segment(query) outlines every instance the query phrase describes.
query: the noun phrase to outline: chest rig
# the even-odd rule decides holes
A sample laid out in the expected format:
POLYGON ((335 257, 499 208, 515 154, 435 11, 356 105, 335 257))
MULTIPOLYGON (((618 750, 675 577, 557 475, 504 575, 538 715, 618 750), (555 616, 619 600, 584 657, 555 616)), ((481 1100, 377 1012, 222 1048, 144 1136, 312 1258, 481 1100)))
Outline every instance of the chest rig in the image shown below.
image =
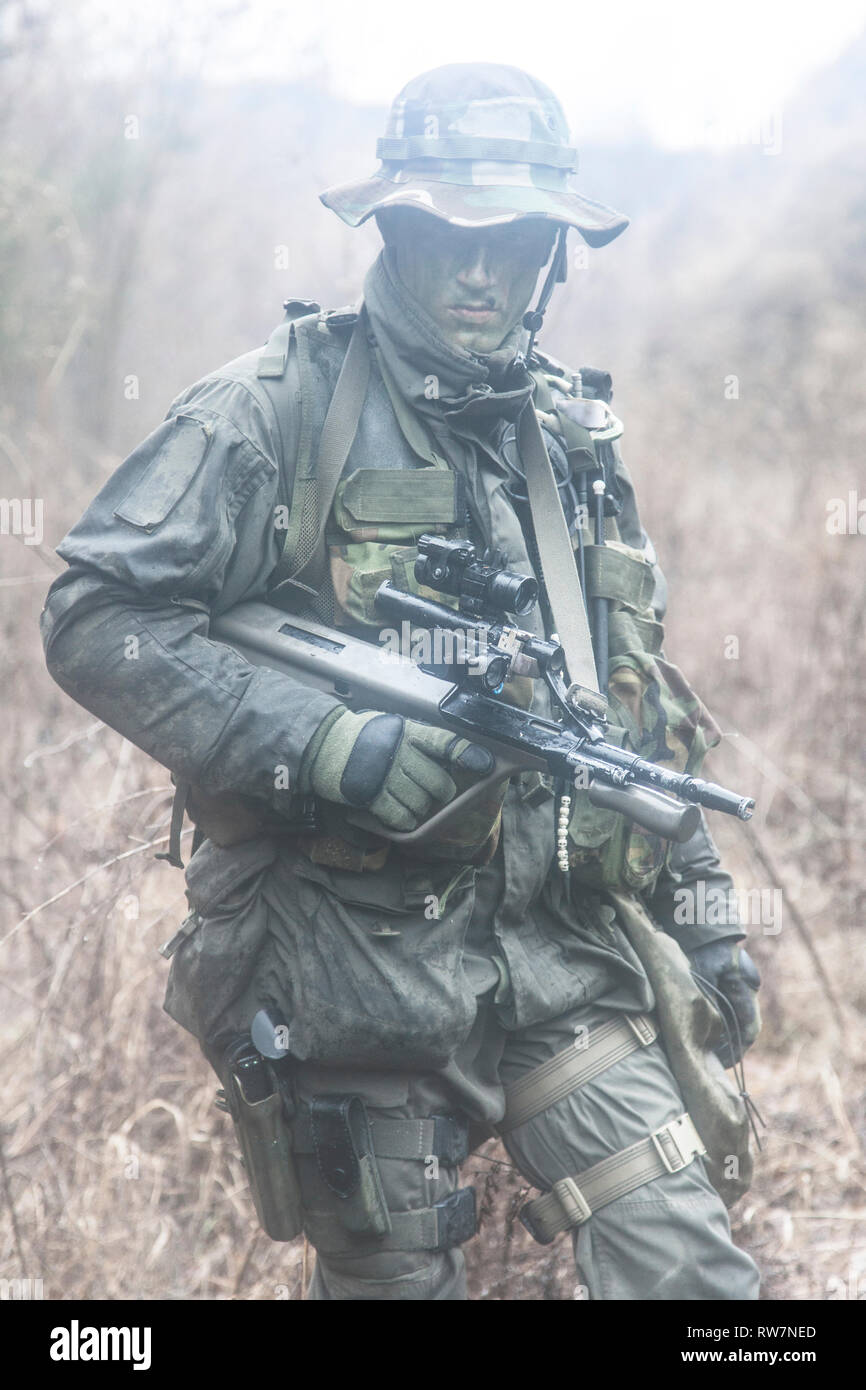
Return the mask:
POLYGON ((281 558, 270 580, 269 598, 283 608, 306 611, 332 626, 351 627, 374 641, 373 629, 382 626, 373 609, 373 595, 384 577, 410 582, 414 540, 426 530, 435 534, 456 533, 466 522, 466 497, 462 478, 450 469, 445 459, 422 446, 420 430, 409 442, 382 375, 371 371, 371 349, 355 309, 296 314, 296 307, 311 308, 299 301, 287 304, 287 318, 273 333, 259 361, 258 377, 271 378, 292 374, 288 395, 298 417, 296 458, 284 458, 283 485, 287 517, 281 558))
MULTIPOLYGON (((408 579, 402 548, 411 549, 421 531, 457 535, 472 524, 464 482, 401 396, 382 358, 377 373, 370 372, 370 349, 354 331, 360 318, 354 309, 323 312, 307 301, 288 301, 286 319, 274 331, 261 357, 257 375, 265 380, 287 376, 291 408, 298 414, 296 457, 283 459, 284 533, 282 556, 271 578, 269 594, 283 606, 308 604, 320 619, 337 625, 377 623, 366 594, 376 590, 372 580, 351 586, 345 571, 348 563, 365 574, 379 561, 379 578, 395 563, 394 581, 408 579)), ((588 596, 623 602, 636 613, 647 612, 654 582, 645 556, 621 544, 616 522, 620 491, 614 455, 605 446, 623 432, 602 395, 608 376, 591 369, 573 374, 537 352, 539 364, 532 372, 536 412, 560 488, 560 500, 576 545, 583 539, 588 596), (606 492, 606 546, 594 545, 590 533, 586 497, 591 476, 604 476, 606 492)), ((508 489, 525 531, 529 520, 525 478, 520 469, 516 426, 506 428, 498 449, 517 480, 508 489)))

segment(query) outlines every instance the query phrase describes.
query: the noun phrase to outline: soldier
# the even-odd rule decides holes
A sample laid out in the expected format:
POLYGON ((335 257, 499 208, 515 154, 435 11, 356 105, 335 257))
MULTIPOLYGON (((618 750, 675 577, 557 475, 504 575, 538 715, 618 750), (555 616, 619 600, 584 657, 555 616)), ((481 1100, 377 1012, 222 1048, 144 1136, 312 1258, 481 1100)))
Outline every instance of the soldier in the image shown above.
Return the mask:
MULTIPOLYGON (((585 553, 587 602, 606 601, 611 729, 639 752, 692 772, 717 734, 680 674, 661 657, 664 586, 620 453, 607 373, 566 368, 531 345, 555 281, 565 279, 567 230, 599 248, 624 231, 628 219, 574 189, 575 158, 561 106, 546 86, 514 67, 475 64, 441 67, 410 82, 393 105, 375 176, 321 197, 351 227, 375 215, 384 243, 356 307, 331 312, 294 300, 267 344, 205 377, 176 398, 165 421, 123 463, 58 549, 70 568, 51 586, 42 623, 49 671, 75 699, 171 770, 198 829, 186 880, 193 911, 174 953, 165 1008, 197 1038, 226 1085, 263 1224, 280 1239, 304 1229, 318 1254, 311 1296, 320 1299, 465 1299, 462 1243, 475 1232, 474 1192, 458 1178, 469 1148, 496 1131, 537 1197, 523 1215, 540 1241, 571 1231, 579 1281, 591 1299, 748 1299, 757 1297, 757 1268, 735 1245, 672 1066, 677 1040, 659 1038, 653 988, 622 914, 629 897, 684 947, 732 1026, 719 1054, 730 1067, 758 1034, 757 977, 738 924, 676 926, 673 894, 701 883, 726 895, 730 886, 704 821, 688 843, 671 847, 575 792, 568 823, 566 876, 556 861, 556 788, 536 773, 512 777, 451 835, 411 856, 386 837, 414 826, 490 766, 486 749, 408 718, 353 710, 208 638, 209 622, 242 600, 266 598, 377 642, 382 631, 371 601, 383 577, 411 586, 415 540, 425 531, 501 548, 511 568, 543 580, 517 436, 522 412, 537 410, 572 540, 585 553), (279 1173, 259 1166, 248 1103, 274 1092, 280 1097, 269 1149, 281 1153, 279 1173), (591 563, 593 538, 582 501, 593 477, 607 492, 605 564, 591 563), (263 1090, 236 1077, 261 1072, 263 1054, 275 1060, 263 1090), (349 815, 362 807, 384 833, 359 829, 349 815), (543 267, 549 266, 536 311, 526 314, 543 267), (332 502, 321 479, 339 467, 332 502)), ((545 690, 525 691, 515 677, 505 696, 549 716, 545 690)), ((550 636, 552 607, 543 594, 523 625, 550 636)), ((575 569, 572 601, 583 603, 575 569)))

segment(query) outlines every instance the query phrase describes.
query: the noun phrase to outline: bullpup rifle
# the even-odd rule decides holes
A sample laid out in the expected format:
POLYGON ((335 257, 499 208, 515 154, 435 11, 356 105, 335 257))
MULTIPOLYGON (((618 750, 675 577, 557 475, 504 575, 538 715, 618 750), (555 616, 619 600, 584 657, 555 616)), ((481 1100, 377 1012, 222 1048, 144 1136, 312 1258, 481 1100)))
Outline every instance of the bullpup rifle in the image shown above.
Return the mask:
POLYGON ((512 618, 526 615, 539 597, 535 579, 506 570, 499 554, 489 552, 480 560, 470 542, 421 535, 414 570, 418 585, 458 600, 455 608, 384 582, 377 591, 376 608, 383 618, 399 625, 380 632, 380 646, 257 600, 240 604, 213 620, 209 635, 230 646, 254 664, 267 666, 335 696, 350 709, 384 711, 449 729, 490 750, 494 768, 410 832, 390 831, 366 812, 353 813, 352 821, 402 845, 417 846, 460 820, 468 808, 492 786, 517 773, 534 770, 552 776, 561 784, 584 787, 593 805, 618 812, 662 838, 683 844, 698 827, 701 806, 749 820, 755 801, 702 779, 664 769, 605 739, 605 704, 598 696, 566 682, 563 648, 520 627, 512 618), (556 718, 542 718, 502 698, 505 682, 516 675, 545 682, 556 718))

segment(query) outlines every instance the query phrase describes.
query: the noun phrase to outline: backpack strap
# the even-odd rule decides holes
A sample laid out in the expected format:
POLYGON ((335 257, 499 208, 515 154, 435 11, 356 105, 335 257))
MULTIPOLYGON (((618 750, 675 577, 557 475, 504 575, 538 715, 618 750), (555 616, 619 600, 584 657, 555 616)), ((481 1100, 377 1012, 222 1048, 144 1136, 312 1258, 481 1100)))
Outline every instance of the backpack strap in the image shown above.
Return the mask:
POLYGON ((291 299, 284 302, 285 317, 272 332, 260 356, 256 374, 258 378, 281 378, 285 373, 289 354, 294 321, 301 317, 319 313, 321 308, 317 302, 298 299, 291 299))

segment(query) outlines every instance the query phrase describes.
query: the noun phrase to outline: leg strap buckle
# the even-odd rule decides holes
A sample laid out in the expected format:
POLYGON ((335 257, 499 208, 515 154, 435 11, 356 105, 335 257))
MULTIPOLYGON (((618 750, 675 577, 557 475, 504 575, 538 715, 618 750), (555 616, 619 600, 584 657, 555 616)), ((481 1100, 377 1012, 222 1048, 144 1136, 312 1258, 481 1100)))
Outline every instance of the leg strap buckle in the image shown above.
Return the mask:
POLYGON ((657 1030, 650 1018, 641 1014, 628 1014, 623 1016, 627 1025, 631 1029, 641 1046, 647 1046, 656 1040, 657 1030))
POLYGON ((555 1182, 552 1190, 558 1199, 567 1218, 569 1226, 581 1225, 591 1217, 592 1211, 590 1206, 574 1179, 568 1177, 555 1182))
POLYGON ((685 1113, 645 1138, 614 1154, 576 1175, 558 1180, 549 1191, 525 1204, 519 1218, 537 1241, 547 1245, 562 1231, 584 1224, 594 1212, 645 1184, 666 1175, 680 1171, 706 1150, 689 1115, 685 1113))
POLYGON ((561 1231, 582 1225, 592 1216, 592 1209, 574 1178, 566 1177, 554 1183, 550 1192, 544 1196, 526 1204, 519 1213, 521 1222, 539 1244, 550 1244, 561 1231))
POLYGON ((690 1163, 694 1157, 705 1154, 707 1151, 689 1114, 685 1113, 651 1135, 652 1141, 667 1171, 673 1173, 679 1171, 690 1163))

